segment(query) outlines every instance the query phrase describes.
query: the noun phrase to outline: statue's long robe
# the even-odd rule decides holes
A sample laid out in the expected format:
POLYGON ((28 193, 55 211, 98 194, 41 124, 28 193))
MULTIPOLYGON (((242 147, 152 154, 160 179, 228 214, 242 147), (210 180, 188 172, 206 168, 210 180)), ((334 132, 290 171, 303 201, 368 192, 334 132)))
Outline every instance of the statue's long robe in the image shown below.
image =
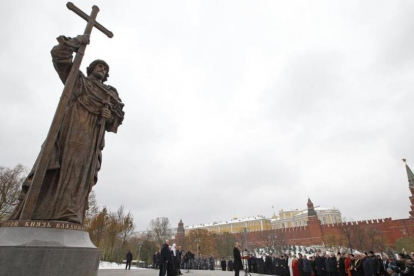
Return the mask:
MULTIPOLYGON (((43 182, 32 219, 39 220, 55 220, 82 223, 88 204, 88 196, 92 187, 97 181, 97 175, 101 165, 101 152, 104 146, 104 131, 117 132, 118 126, 122 123, 124 115, 122 103, 115 88, 111 87, 90 79, 79 72, 73 91, 72 96, 66 108, 63 122, 59 131, 52 158, 49 162, 48 169, 43 182), (101 130, 101 112, 110 97, 111 119, 105 123, 105 131, 101 130)), ((72 67, 72 55, 80 45, 79 40, 65 38, 65 42, 54 47, 51 52, 54 66, 64 84, 72 67)), ((38 161, 36 160, 34 167, 23 184, 20 201, 10 219, 14 220, 19 219, 38 161)))

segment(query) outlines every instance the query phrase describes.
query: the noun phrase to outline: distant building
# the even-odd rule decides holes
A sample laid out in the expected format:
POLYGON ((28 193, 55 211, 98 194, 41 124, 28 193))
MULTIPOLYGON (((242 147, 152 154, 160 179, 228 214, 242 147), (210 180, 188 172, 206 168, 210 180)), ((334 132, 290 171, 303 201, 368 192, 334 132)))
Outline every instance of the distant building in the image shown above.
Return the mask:
MULTIPOLYGON (((281 209, 278 216, 274 215, 271 220, 272 229, 279 229, 295 227, 302 226, 306 226, 308 219, 308 209, 298 210, 299 209, 291 210, 285 210, 281 209)), ((338 209, 334 208, 327 208, 315 207, 316 215, 319 220, 320 220, 322 225, 329 224, 333 224, 342 222, 342 218, 341 213, 338 209)), ((312 204, 309 198, 308 200, 308 204, 312 204)))
MULTIPOLYGON (((309 198, 307 204, 307 209, 301 210, 281 210, 278 216, 274 215, 272 219, 260 216, 244 219, 239 219, 235 218, 229 221, 191 226, 188 226, 176 231, 177 235, 184 230, 186 235, 190 230, 203 229, 216 233, 221 234, 225 232, 233 233, 236 239, 240 241, 245 240, 246 246, 251 248, 269 246, 274 243, 280 246, 292 245, 311 246, 327 244, 325 243, 334 236, 342 240, 345 233, 373 233, 375 239, 379 241, 379 246, 384 247, 394 247, 398 239, 403 238, 414 238, 414 174, 406 163, 406 170, 409 184, 411 208, 410 217, 405 219, 397 219, 387 218, 342 222, 341 212, 335 208, 325 208, 315 207, 309 198), (248 230, 247 236, 244 230, 248 230)), ((358 250, 367 250, 371 245, 364 241, 358 245, 353 242, 353 247, 359 246, 358 250)), ((346 241, 344 247, 351 247, 351 243, 346 241)), ((179 228, 183 227, 182 221, 179 222, 179 228)), ((356 238, 351 236, 352 240, 356 238)))
POLYGON ((229 233, 239 233, 245 231, 246 228, 248 232, 249 231, 261 231, 268 230, 272 229, 271 220, 262 216, 239 219, 236 217, 229 221, 221 222, 217 222, 205 224, 196 225, 192 226, 185 226, 186 233, 192 230, 200 229, 204 229, 214 233, 221 234, 226 232, 229 233))

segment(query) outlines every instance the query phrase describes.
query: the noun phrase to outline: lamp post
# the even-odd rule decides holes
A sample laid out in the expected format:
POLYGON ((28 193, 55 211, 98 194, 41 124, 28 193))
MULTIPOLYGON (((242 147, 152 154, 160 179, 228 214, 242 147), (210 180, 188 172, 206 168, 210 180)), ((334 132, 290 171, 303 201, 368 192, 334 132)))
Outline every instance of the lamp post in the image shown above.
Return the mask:
POLYGON ((270 235, 268 236, 270 241, 272 245, 272 248, 275 252, 275 239, 278 237, 276 236, 270 235))
POLYGON ((200 269, 200 265, 199 252, 198 254, 199 250, 199 244, 201 240, 197 237, 195 240, 196 244, 196 252, 197 252, 196 256, 197 260, 196 258, 197 269, 200 269))
POLYGON ((246 226, 244 229, 245 243, 245 249, 248 249, 248 245, 247 234, 249 231, 249 230, 246 226))
POLYGON ((198 256, 199 244, 201 240, 198 238, 195 239, 195 240, 197 247, 197 258, 198 256))
POLYGON ((138 243, 139 247, 139 251, 137 261, 137 267, 139 267, 140 257, 141 245, 142 247, 143 241, 139 241, 138 243))

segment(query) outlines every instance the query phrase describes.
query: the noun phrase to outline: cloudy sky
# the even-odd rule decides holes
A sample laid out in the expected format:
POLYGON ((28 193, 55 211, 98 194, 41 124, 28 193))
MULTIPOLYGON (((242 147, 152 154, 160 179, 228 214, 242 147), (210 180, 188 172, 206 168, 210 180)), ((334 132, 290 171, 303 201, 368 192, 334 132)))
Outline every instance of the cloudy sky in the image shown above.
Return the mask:
MULTIPOLYGON (((317 206, 339 208, 345 218, 363 219, 388 217, 406 218, 409 210, 409 192, 403 157, 414 167, 414 92, 414 2, 410 1, 197 1, 86 1, 74 2, 89 15, 93 3, 99 5, 98 21, 115 33, 114 39, 109 39, 95 28, 81 70, 94 59, 103 58, 110 64, 110 77, 108 83, 116 87, 125 103, 125 120, 117 134, 107 134, 103 165, 95 191, 100 205, 114 210, 123 205, 134 214, 138 230, 146 229, 151 219, 162 216, 168 217, 174 227, 181 217, 186 225, 224 220, 237 216, 269 215, 283 208, 305 208, 308 195, 317 206)), ((20 163, 30 169, 46 136, 63 87, 51 63, 50 51, 59 35, 75 36, 83 32, 86 22, 67 9, 64 1, 3 1, 1 10, 0 79, 2 86, 0 97, 0 165, 10 167, 20 163)))

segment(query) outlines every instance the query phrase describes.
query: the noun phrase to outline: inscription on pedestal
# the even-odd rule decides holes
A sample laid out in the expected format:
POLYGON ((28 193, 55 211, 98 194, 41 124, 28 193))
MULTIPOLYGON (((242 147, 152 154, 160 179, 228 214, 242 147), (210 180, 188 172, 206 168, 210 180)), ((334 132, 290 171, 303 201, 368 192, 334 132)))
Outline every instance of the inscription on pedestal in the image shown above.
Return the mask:
POLYGON ((42 228, 50 228, 72 230, 83 231, 87 231, 87 229, 85 226, 78 224, 66 222, 48 221, 25 221, 22 220, 18 221, 6 221, 2 223, 0 227, 21 227, 42 228))

